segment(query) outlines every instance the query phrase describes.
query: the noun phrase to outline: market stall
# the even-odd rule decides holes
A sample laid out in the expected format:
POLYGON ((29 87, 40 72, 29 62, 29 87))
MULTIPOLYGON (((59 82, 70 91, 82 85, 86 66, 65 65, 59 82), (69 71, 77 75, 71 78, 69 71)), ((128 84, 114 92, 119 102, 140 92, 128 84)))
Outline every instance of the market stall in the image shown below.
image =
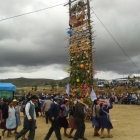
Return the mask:
POLYGON ((13 98, 14 94, 14 93, 16 90, 16 86, 10 83, 0 83, 0 97, 3 98, 13 98))

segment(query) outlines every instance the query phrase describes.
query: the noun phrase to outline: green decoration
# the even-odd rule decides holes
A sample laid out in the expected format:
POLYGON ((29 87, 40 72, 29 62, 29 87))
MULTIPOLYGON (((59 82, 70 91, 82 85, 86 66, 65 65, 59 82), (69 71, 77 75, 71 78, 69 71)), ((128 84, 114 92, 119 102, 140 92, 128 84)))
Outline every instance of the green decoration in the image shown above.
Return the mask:
POLYGON ((79 95, 81 91, 80 90, 79 88, 77 91, 77 92, 79 95))

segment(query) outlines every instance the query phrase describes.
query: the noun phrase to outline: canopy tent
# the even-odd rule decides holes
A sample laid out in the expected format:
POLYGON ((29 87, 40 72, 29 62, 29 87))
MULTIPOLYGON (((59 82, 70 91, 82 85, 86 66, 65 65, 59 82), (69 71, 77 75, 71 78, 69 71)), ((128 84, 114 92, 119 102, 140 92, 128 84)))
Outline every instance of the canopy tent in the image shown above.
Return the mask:
POLYGON ((0 83, 0 91, 16 91, 16 86, 10 83, 0 83))
POLYGON ((10 83, 0 83, 0 97, 3 98, 11 98, 12 99, 14 95, 14 93, 16 90, 16 86, 10 83))

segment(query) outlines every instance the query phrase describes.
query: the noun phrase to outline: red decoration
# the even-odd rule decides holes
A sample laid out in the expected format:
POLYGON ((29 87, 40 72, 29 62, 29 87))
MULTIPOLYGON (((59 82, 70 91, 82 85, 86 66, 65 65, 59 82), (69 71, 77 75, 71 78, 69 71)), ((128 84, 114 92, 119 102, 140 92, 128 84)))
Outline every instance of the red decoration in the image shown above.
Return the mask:
POLYGON ((87 89, 87 85, 84 85, 84 89, 87 89))

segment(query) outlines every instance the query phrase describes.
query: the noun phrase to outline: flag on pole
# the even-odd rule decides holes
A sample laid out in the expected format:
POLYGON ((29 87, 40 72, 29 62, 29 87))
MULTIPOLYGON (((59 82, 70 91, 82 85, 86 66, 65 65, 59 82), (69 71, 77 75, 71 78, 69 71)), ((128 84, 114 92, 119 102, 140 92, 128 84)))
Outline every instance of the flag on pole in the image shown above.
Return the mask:
POLYGON ((70 86, 68 82, 66 89, 67 96, 68 95, 70 95, 70 86))
POLYGON ((91 100, 93 101, 97 99, 97 97, 95 93, 93 87, 90 95, 91 100))

